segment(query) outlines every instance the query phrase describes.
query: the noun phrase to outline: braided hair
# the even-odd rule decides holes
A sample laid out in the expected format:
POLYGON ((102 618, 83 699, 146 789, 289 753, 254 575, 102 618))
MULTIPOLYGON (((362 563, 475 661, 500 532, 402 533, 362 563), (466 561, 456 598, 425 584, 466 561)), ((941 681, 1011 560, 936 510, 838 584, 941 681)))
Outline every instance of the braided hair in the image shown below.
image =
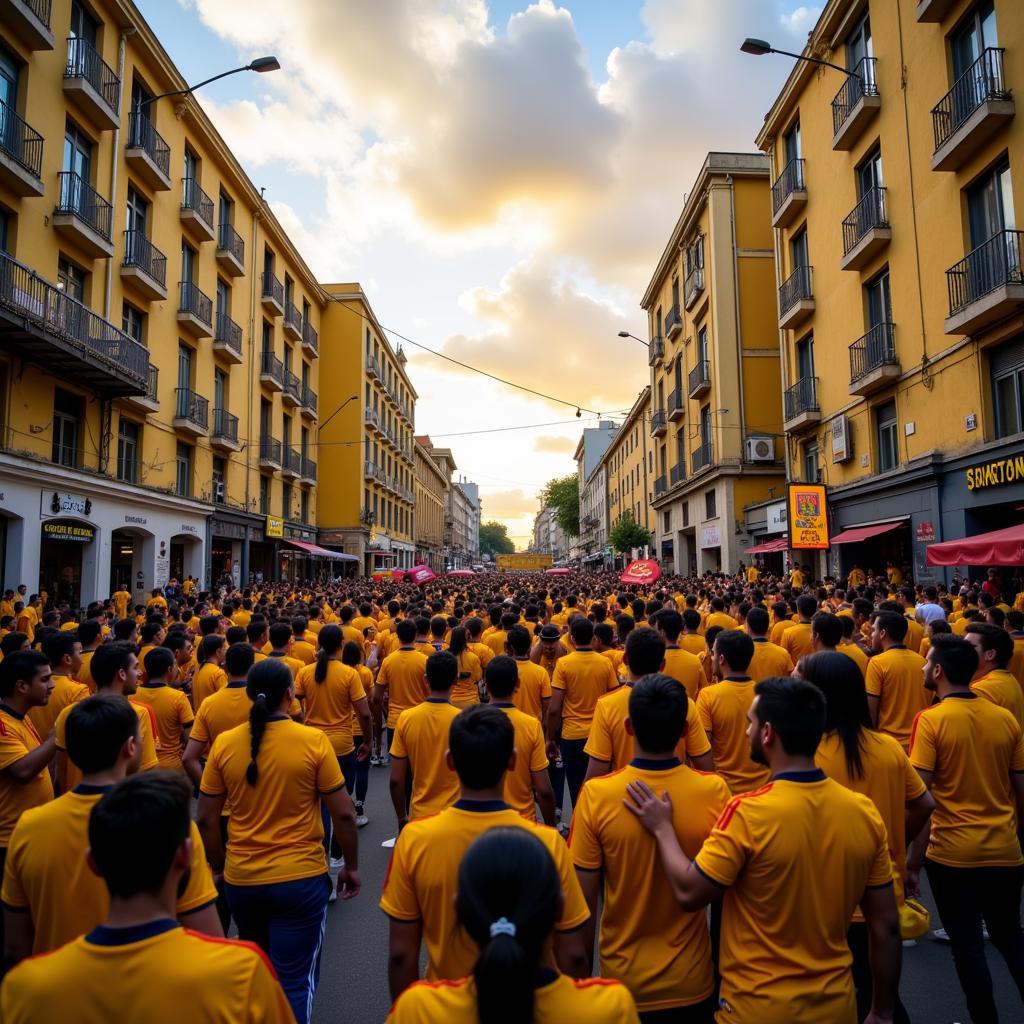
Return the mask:
POLYGON ((246 690, 252 704, 249 716, 251 739, 251 760, 246 770, 246 780, 250 786, 255 786, 258 776, 257 760, 263 736, 270 717, 279 709, 286 694, 293 684, 291 671, 286 664, 279 659, 268 658, 252 667, 248 672, 246 690))

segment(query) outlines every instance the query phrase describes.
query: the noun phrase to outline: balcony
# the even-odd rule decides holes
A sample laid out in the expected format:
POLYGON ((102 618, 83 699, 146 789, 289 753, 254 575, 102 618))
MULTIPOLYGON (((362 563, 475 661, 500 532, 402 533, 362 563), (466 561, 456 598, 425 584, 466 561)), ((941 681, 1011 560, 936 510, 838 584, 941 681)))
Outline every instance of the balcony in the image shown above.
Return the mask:
POLYGON ((901 373, 895 346, 893 323, 879 323, 849 347, 851 374, 849 388, 849 395, 867 396, 886 387, 898 378, 901 373))
POLYGON ((315 484, 317 479, 317 466, 315 461, 304 454, 301 458, 301 467, 300 476, 303 481, 311 484, 315 484))
POLYGON ((195 437, 207 436, 208 431, 208 419, 209 403, 207 399, 188 388, 177 387, 176 392, 176 402, 173 423, 174 427, 195 437))
POLYGON ((215 256, 218 262, 230 276, 236 277, 245 275, 244 252, 244 241, 231 224, 222 222, 219 227, 215 256))
POLYGON ((808 266, 799 266, 779 288, 779 329, 794 328, 810 317, 815 309, 812 287, 812 268, 808 266))
POLYGON ((364 408, 364 424, 379 432, 380 430, 380 420, 378 412, 370 407, 364 408))
POLYGON ((653 410, 651 416, 651 436, 658 437, 664 436, 667 430, 666 414, 664 409, 653 410))
POLYGON ((381 368, 376 356, 368 354, 366 360, 366 370, 369 375, 379 380, 381 379, 381 368))
POLYGON ((283 389, 282 400, 285 405, 291 406, 297 408, 301 406, 301 382, 298 376, 289 370, 285 368, 283 378, 283 389))
POLYGON ((663 495, 667 490, 667 476, 663 474, 654 479, 653 492, 654 498, 656 499, 663 495))
POLYGON ((670 340, 682 330, 683 322, 678 304, 674 304, 668 311, 665 317, 664 326, 666 338, 670 340))
POLYGON ((382 486, 386 486, 388 478, 383 468, 378 465, 374 465, 374 479, 376 483, 382 486))
POLYGON ((373 480, 375 476, 375 466, 373 462, 365 459, 363 463, 364 469, 363 475, 365 480, 373 480))
POLYGON ((261 301, 265 310, 274 315, 284 315, 284 290, 282 282, 267 270, 262 273, 261 294, 261 301))
POLYGON ((66 171, 58 173, 59 196, 52 218, 53 228, 76 244, 92 258, 112 257, 114 250, 111 233, 112 217, 112 206, 82 178, 77 173, 66 171))
POLYGON ((285 303, 283 327, 286 335, 297 341, 301 341, 302 335, 302 316, 300 311, 290 300, 285 303))
POLYGON ((305 353, 314 358, 318 356, 318 333, 307 320, 304 320, 302 327, 302 348, 305 353))
POLYGON ((261 469, 280 470, 282 463, 282 442, 269 436, 261 436, 259 450, 259 465, 261 469))
POLYGON ((163 300, 167 298, 166 275, 166 258, 162 252, 154 246, 141 230, 125 230, 124 235, 124 258, 120 270, 122 280, 133 287, 149 300, 163 300))
POLYGON ((170 166, 170 150, 168 145, 155 129, 148 116, 140 112, 133 112, 129 118, 129 131, 125 154, 125 160, 136 176, 153 190, 166 191, 171 189, 170 166))
POLYGON ((268 350, 261 353, 260 376, 260 382, 272 391, 283 391, 284 369, 283 362, 268 350))
POLYGON ((843 254, 840 263, 841 269, 858 271, 864 269, 876 255, 888 246, 893 232, 887 218, 886 203, 886 189, 882 187, 871 187, 863 196, 853 210, 842 222, 843 254))
POLYGON ((109 397, 140 395, 146 392, 149 354, 145 347, 12 257, 0 250, 0 339, 3 349, 44 367, 52 374, 69 379, 109 397))
POLYGON ((44 191, 41 175, 43 147, 43 137, 22 120, 13 108, 0 100, 0 182, 17 195, 23 197, 41 197, 44 191))
POLYGON ((978 59, 958 80, 932 111, 934 146, 931 168, 936 171, 955 171, 962 167, 995 134, 1005 126, 1015 113, 1015 103, 1005 84, 1003 65, 1004 49, 986 48, 978 59))
POLYGON ((704 270, 703 266, 697 266, 692 269, 686 277, 684 283, 684 308, 688 311, 693 308, 698 298, 704 290, 704 270))
POLYGON ((797 431, 820 422, 821 413, 817 397, 818 377, 808 376, 801 378, 791 387, 784 392, 784 429, 787 433, 797 431))
POLYGON ((210 438, 211 446, 225 451, 238 452, 242 449, 238 434, 238 417, 231 414, 226 410, 221 408, 214 408, 213 427, 210 438))
POLYGON ((974 249, 962 260, 946 272, 950 312, 944 323, 944 333, 972 335, 997 321, 1014 314, 1019 315, 1024 307, 1024 272, 1021 260, 1024 231, 1003 230, 974 249))
POLYGON ((660 360, 664 359, 665 349, 664 337, 659 336, 652 338, 649 344, 649 365, 653 366, 660 360))
POLYGON ((143 412, 159 412, 158 386, 159 372, 157 365, 150 363, 148 367, 146 392, 142 394, 126 396, 124 400, 143 412))
POLYGON ((50 27, 51 0, 0 0, 0 23, 25 45, 29 50, 53 50, 55 44, 54 37, 50 27))
POLYGON ((69 37, 67 41, 67 59, 64 72, 63 85, 65 93, 78 105, 79 109, 101 130, 117 128, 120 122, 119 108, 120 80, 113 70, 106 64, 91 44, 82 37, 69 37))
POLYGON ((214 203, 194 178, 182 178, 182 200, 180 208, 180 218, 183 225, 199 243, 214 240, 214 203))
POLYGON ((318 398, 317 393, 310 388, 308 384, 303 384, 301 391, 301 405, 303 414, 311 418, 315 419, 317 415, 318 405, 318 398))
POLYGON ((881 101, 876 78, 876 58, 864 57, 851 72, 832 103, 833 126, 834 132, 832 148, 839 151, 849 151, 880 108, 881 101))
POLYGON ((921 23, 937 23, 942 21, 955 4, 957 0, 918 0, 916 14, 917 21, 921 23))
POLYGON ((213 352, 222 355, 226 361, 235 364, 240 364, 244 361, 242 337, 242 328, 224 312, 217 312, 213 340, 213 352))
POLYGON ((783 228, 790 226, 802 213, 807 204, 807 194, 804 176, 804 159, 795 157, 788 163, 772 186, 772 227, 783 228))
POLYGON ((702 397, 711 390, 710 365, 709 360, 698 360, 694 367, 688 374, 688 397, 694 399, 702 397))
POLYGON ((711 441, 706 441, 691 453, 691 461, 692 473, 695 474, 706 469, 710 468, 713 462, 713 447, 711 441))
POLYGON ((177 314, 177 322, 195 338, 204 338, 211 337, 213 333, 213 306, 212 299, 199 289, 195 283, 190 281, 181 281, 179 288, 179 304, 177 314))
POLYGON ((667 419, 672 422, 682 419, 685 411, 685 405, 681 389, 676 387, 669 394, 667 405, 667 419))
POLYGON ((671 468, 669 483, 671 489, 686 481, 685 455, 681 451, 678 456, 679 460, 677 464, 671 468))

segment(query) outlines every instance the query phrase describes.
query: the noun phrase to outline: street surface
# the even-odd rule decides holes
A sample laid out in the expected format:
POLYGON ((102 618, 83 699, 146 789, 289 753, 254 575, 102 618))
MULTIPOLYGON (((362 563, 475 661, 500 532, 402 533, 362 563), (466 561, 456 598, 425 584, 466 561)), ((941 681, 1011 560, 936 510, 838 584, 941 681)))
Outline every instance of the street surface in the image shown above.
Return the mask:
MULTIPOLYGON (((391 1007, 387 987, 387 919, 377 906, 392 851, 380 847, 382 841, 394 835, 394 814, 387 791, 388 767, 370 768, 370 785, 366 807, 371 822, 360 831, 360 869, 364 889, 357 898, 346 903, 338 902, 329 907, 320 982, 315 1001, 312 1024, 381 1024, 391 1007)), ((970 1024, 948 946, 926 938, 910 949, 905 947, 901 993, 913 1024, 970 1024)), ((990 943, 986 947, 1001 1021, 1011 1023, 1024 1021, 1020 999, 1001 958, 990 943)), ((938 926, 933 903, 922 872, 923 899, 938 926)))

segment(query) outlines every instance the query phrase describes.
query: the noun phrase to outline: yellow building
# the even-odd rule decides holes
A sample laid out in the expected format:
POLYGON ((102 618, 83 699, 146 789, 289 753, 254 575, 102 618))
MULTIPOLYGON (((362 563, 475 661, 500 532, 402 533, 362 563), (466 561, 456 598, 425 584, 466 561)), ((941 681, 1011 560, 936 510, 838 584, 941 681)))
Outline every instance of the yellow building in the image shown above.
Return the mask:
POLYGON ((405 370, 405 354, 392 349, 359 284, 324 285, 329 302, 322 315, 321 369, 325 381, 347 383, 332 384, 339 410, 323 408, 324 421, 333 415, 320 440, 319 516, 320 542, 359 559, 363 572, 410 568, 415 562, 414 521, 415 494, 414 417, 417 394, 405 370))
MULTIPOLYGON (((646 386, 639 395, 601 460, 605 468, 609 529, 613 528, 623 515, 628 514, 649 533, 654 534, 654 523, 649 498, 648 468, 649 460, 650 386, 646 386)), ((641 550, 635 552, 635 557, 646 557, 649 552, 641 550)))
POLYGON ((0 542, 5 586, 41 587, 74 605, 109 594, 123 580, 138 594, 173 577, 276 576, 283 568, 305 574, 311 563, 289 541, 314 541, 319 320, 327 298, 261 197, 193 97, 155 98, 188 86, 130 0, 1 1, 0 17, 0 542), (292 550, 298 560, 283 566, 282 549, 292 550))
POLYGON ((774 311, 774 270, 767 158, 761 154, 708 153, 641 302, 649 318, 653 467, 649 471, 657 557, 669 571, 688 573, 736 569, 752 539, 745 533, 743 507, 761 501, 783 485, 779 375, 779 350, 774 311))
POLYGON ((430 453, 418 439, 414 439, 415 485, 416 499, 414 521, 416 556, 417 563, 425 564, 440 574, 445 569, 445 531, 449 494, 450 481, 430 453))
POLYGON ((834 541, 827 569, 844 575, 853 563, 883 569, 887 561, 910 566, 918 580, 932 577, 925 555, 928 542, 985 532, 1020 520, 1024 474, 994 470, 978 482, 972 468, 1017 459, 1024 446, 1024 277, 1014 211, 1024 209, 1024 121, 1014 118, 1014 95, 1024 87, 1024 8, 1018 0, 920 0, 915 4, 829 0, 810 35, 804 54, 847 68, 849 72, 798 61, 770 111, 756 142, 771 160, 773 212, 779 273, 778 312, 784 355, 785 417, 789 469, 796 480, 820 479, 830 488, 834 541))

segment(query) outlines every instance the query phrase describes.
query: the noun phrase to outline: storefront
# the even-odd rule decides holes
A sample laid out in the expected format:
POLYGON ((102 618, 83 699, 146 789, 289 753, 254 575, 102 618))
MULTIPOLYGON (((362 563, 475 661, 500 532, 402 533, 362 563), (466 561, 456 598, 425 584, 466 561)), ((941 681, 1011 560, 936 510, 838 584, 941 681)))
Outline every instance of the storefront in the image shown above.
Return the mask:
POLYGON ((282 533, 282 541, 278 549, 278 579, 294 583, 301 581, 314 580, 322 576, 319 562, 309 551, 309 546, 316 547, 316 532, 314 528, 294 523, 284 522, 282 533))
POLYGON ((226 585, 229 578, 233 587, 245 587, 256 577, 252 562, 253 546, 263 544, 265 534, 266 518, 241 512, 218 509, 210 524, 210 557, 209 578, 211 585, 216 586, 223 580, 226 585))
POLYGON ((764 574, 780 576, 785 572, 788 546, 788 527, 787 504, 785 500, 756 503, 744 509, 745 530, 752 544, 740 557, 747 566, 754 562, 764 574))

